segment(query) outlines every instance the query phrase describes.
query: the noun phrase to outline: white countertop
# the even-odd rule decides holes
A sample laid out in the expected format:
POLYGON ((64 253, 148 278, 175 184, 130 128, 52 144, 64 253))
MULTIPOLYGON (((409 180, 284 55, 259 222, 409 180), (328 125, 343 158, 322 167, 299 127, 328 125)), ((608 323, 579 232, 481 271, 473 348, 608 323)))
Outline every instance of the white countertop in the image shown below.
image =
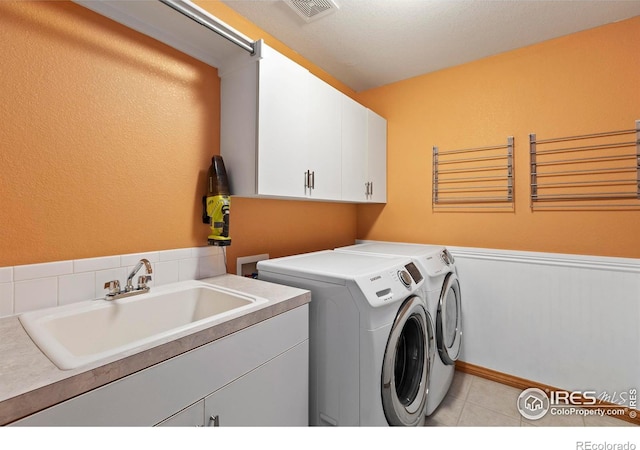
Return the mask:
POLYGON ((310 302, 311 297, 308 291, 228 274, 199 281, 262 297, 269 300, 259 308, 208 328, 187 333, 175 339, 145 348, 140 348, 128 356, 113 358, 93 365, 71 370, 60 370, 45 356, 29 337, 16 316, 0 319, 0 415, 0 425, 4 425, 153 365, 310 302))

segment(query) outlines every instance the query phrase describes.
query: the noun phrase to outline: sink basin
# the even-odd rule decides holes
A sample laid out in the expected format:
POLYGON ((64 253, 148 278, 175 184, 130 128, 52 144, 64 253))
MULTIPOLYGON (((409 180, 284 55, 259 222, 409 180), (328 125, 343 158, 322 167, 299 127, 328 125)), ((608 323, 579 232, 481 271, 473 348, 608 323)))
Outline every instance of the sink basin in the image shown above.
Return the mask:
POLYGON ((166 342, 173 336, 227 320, 241 312, 252 309, 268 300, 197 281, 186 281, 152 288, 149 293, 111 301, 95 300, 25 313, 19 316, 19 320, 33 341, 55 365, 64 370, 73 369, 114 355, 135 353, 134 349, 148 348, 156 343, 166 342))

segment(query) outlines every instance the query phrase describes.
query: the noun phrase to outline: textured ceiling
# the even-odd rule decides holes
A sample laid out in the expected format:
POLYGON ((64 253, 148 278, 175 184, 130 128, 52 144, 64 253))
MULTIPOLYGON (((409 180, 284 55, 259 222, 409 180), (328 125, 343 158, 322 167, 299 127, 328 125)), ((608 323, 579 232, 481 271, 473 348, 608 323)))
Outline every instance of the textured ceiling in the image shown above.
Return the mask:
POLYGON ((365 90, 568 34, 640 15, 640 0, 615 1, 577 0, 506 0, 335 0, 340 10, 308 24, 282 0, 223 0, 227 5, 356 91, 365 90))

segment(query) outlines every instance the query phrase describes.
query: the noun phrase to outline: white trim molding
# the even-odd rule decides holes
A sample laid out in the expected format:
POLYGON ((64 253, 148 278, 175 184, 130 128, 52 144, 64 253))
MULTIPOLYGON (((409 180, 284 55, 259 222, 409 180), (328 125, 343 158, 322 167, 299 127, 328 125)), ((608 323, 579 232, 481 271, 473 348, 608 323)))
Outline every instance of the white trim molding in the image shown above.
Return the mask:
POLYGON ((623 271, 624 272, 640 273, 640 259, 613 257, 535 252, 465 247, 447 246, 451 253, 456 256, 472 259, 500 261, 517 263, 547 265, 589 269, 623 271))

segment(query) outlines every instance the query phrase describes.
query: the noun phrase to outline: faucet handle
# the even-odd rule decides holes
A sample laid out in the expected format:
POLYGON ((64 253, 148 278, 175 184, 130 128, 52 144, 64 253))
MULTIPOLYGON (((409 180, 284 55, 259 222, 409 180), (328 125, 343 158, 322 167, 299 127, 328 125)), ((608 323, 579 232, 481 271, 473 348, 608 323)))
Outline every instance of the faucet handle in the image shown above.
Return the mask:
POLYGON ((140 264, 141 263, 145 266, 145 270, 147 274, 151 274, 153 272, 151 263, 148 260, 144 258, 140 260, 140 264))
POLYGON ((138 277, 138 289, 143 289, 147 288, 147 282, 152 280, 152 279, 151 275, 142 275, 138 277))
POLYGON ((109 281, 104 284, 104 289, 108 289, 109 290, 109 294, 112 295, 116 294, 120 292, 120 284, 119 280, 111 280, 113 281, 109 281))

